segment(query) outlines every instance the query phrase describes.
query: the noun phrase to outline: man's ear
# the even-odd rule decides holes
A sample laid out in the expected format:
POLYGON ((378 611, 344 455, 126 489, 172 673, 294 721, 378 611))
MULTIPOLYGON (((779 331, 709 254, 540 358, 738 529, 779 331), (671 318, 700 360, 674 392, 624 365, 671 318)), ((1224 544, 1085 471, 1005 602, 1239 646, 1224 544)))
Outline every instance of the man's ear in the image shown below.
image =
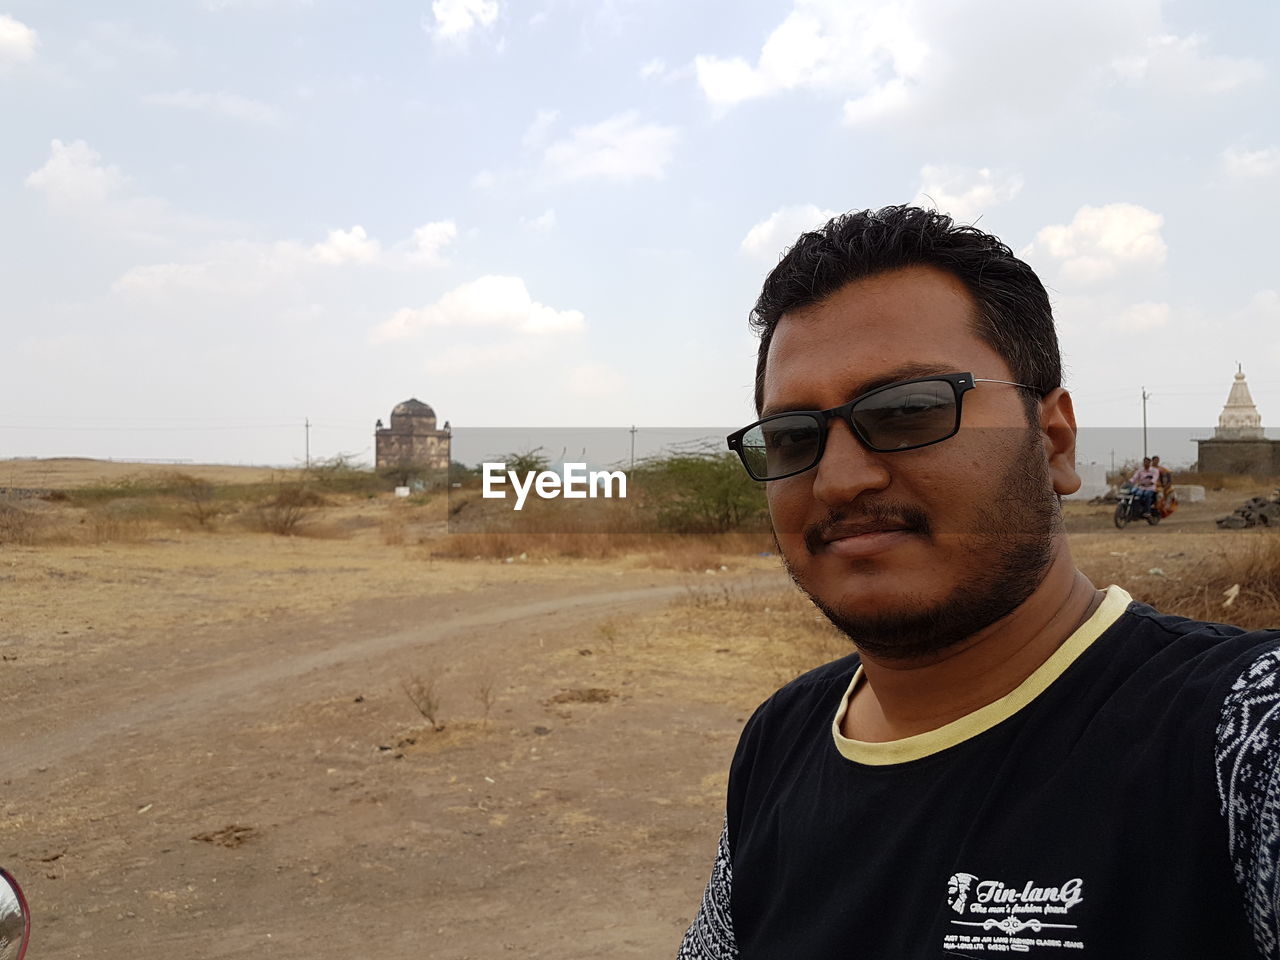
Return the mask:
POLYGON ((1068 495, 1080 489, 1082 482, 1076 470, 1075 455, 1075 445, 1077 430, 1072 400, 1068 392, 1059 386, 1042 398, 1040 405, 1040 428, 1050 474, 1055 492, 1059 495, 1068 495))

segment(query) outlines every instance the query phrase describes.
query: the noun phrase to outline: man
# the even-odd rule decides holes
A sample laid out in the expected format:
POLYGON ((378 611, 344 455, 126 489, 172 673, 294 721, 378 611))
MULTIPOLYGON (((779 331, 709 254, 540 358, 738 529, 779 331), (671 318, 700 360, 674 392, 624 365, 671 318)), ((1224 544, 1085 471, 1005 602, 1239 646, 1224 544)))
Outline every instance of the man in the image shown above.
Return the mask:
POLYGON ((927 210, 893 207, 841 216, 799 239, 766 280, 752 318, 761 335, 756 384, 757 422, 728 438, 751 475, 765 483, 778 548, 795 583, 856 643, 857 653, 814 670, 778 690, 747 722, 731 767, 724 830, 700 910, 680 947, 680 960, 915 960, 1005 955, 1170 960, 1276 956, 1280 795, 1274 783, 1280 697, 1280 633, 1255 633, 1158 614, 1114 586, 1100 591, 1075 567, 1061 521, 1059 497, 1079 488, 1073 459, 1076 428, 1047 297, 1035 274, 995 238, 927 210))
POLYGON ((1159 456, 1153 455, 1151 459, 1151 466, 1157 473, 1156 489, 1157 495, 1155 510, 1163 518, 1169 516, 1177 508, 1177 498, 1173 491, 1172 473, 1169 469, 1161 465, 1159 456))
POLYGON ((1135 470, 1128 480, 1129 484, 1136 488, 1141 499, 1142 516, 1149 515, 1153 507, 1156 495, 1156 489, 1159 478, 1159 470, 1153 466, 1153 457, 1144 457, 1141 467, 1135 470))

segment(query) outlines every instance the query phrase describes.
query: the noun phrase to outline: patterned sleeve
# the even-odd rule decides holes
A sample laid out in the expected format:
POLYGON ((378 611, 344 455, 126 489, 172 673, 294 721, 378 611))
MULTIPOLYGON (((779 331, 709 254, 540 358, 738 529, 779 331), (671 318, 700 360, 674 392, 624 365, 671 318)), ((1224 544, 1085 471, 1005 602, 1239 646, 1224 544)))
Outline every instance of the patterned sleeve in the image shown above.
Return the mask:
POLYGON ((682 942, 676 960, 736 960, 739 956, 732 925, 731 908, 732 869, 726 821, 719 843, 710 880, 705 891, 701 906, 682 942))
POLYGON ((1256 659, 1234 683, 1225 701, 1216 731, 1215 761, 1219 796, 1227 822, 1230 854, 1234 872, 1244 891, 1246 908, 1259 954, 1267 960, 1280 960, 1280 766, 1280 650, 1273 649, 1256 659))

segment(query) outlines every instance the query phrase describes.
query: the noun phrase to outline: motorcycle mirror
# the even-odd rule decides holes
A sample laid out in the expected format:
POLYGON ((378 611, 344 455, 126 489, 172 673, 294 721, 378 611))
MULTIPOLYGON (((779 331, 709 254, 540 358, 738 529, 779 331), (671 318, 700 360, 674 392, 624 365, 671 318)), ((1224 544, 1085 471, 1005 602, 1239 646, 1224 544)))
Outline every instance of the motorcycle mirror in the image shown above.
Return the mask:
POLYGON ((27 903, 19 885, 7 871, 0 867, 0 960, 20 960, 24 957, 29 940, 30 924, 30 917, 27 903))

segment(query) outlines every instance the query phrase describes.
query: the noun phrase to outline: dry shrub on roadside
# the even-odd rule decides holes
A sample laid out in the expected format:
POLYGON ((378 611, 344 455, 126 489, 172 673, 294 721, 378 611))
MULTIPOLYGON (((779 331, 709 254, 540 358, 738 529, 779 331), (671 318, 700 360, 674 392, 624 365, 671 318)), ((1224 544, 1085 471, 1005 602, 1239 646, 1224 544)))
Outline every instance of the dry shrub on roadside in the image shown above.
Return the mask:
POLYGON ((424 672, 411 674, 408 679, 401 682, 401 688, 420 715, 427 720, 436 732, 444 730, 444 724, 439 720, 441 704, 441 699, 438 688, 440 674, 434 667, 428 667, 424 672))
POLYGON ((18 505, 0 501, 0 545, 20 545, 27 546, 35 543, 42 526, 43 518, 33 512, 18 505))
POLYGON ((216 500, 216 487, 211 481, 189 474, 178 472, 172 472, 165 475, 162 479, 163 484, 178 501, 183 515, 200 527, 205 527, 213 521, 221 511, 216 500))
POLYGON ((287 536, 298 533, 301 522, 327 503, 325 499, 301 483, 278 483, 273 486, 272 494, 254 506, 251 515, 251 522, 257 529, 274 534, 287 536))
POLYGON ((1180 577, 1147 576, 1120 583, 1135 598, 1163 612, 1209 621, 1237 624, 1247 628, 1280 627, 1280 536, 1274 531, 1263 529, 1234 535, 1229 546, 1225 544, 1221 551, 1202 557, 1195 567, 1180 577), (1238 585, 1238 594, 1228 603, 1228 591, 1238 585))
POLYGON ((492 673, 485 675, 479 682, 474 692, 475 697, 482 709, 482 729, 487 729, 492 708, 496 702, 497 697, 494 689, 495 679, 492 673))
POLYGON ((126 499, 106 503, 90 509, 85 516, 85 524, 90 542, 97 544, 116 542, 136 542, 146 539, 151 533, 158 519, 162 519, 165 512, 154 503, 144 499, 126 499))

